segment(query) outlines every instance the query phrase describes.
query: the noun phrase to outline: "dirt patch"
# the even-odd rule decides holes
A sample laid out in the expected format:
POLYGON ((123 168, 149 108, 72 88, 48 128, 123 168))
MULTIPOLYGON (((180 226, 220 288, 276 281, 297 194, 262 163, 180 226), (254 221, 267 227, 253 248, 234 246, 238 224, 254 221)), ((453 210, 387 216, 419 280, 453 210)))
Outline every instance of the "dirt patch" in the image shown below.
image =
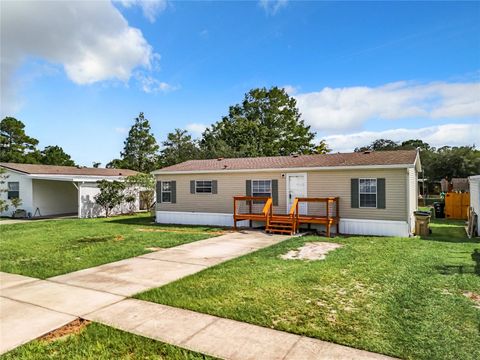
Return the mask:
POLYGON ((197 234, 204 234, 206 233, 214 235, 220 235, 225 234, 225 231, 207 231, 209 232, 201 231, 190 230, 176 229, 152 229, 140 228, 135 230, 142 232, 167 232, 167 233, 171 232, 176 233, 197 234))
POLYGON ((480 295, 473 292, 467 291, 462 293, 464 294, 463 295, 470 299, 474 302, 476 308, 480 309, 480 295))
POLYGON ((160 247, 148 247, 144 249, 146 249, 146 250, 154 252, 155 251, 159 251, 164 249, 160 247))
POLYGON ((79 318, 67 324, 60 328, 48 333, 40 338, 41 341, 52 342, 70 335, 74 335, 79 334, 82 330, 84 328, 91 322, 84 319, 79 318))
POLYGON ((77 242, 82 243, 87 243, 106 242, 111 240, 115 238, 111 235, 106 235, 108 236, 88 236, 77 239, 77 242))
POLYGON ((280 256, 282 259, 289 260, 325 260, 327 253, 343 246, 343 245, 337 243, 323 242, 310 242, 303 245, 303 246, 295 250, 291 250, 287 253, 280 256))
POLYGON ((114 238, 115 241, 120 241, 124 240, 124 236, 120 235, 116 235, 114 238))

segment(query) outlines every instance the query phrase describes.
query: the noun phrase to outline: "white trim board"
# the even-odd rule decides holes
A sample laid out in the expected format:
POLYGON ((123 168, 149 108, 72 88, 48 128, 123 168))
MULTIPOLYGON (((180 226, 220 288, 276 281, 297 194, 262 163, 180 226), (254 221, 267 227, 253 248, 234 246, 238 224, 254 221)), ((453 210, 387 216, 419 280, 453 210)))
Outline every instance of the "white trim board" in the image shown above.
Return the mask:
POLYGON ((364 235, 385 236, 390 236, 409 237, 410 234, 409 229, 409 225, 407 221, 380 220, 360 219, 350 219, 340 218, 340 233, 343 234, 364 235))
MULTIPOLYGON (((218 226, 233 227, 233 214, 217 213, 186 212, 158 211, 156 211, 156 222, 166 224, 198 225, 205 225, 218 226)), ((244 221, 238 221, 236 226, 243 227, 249 227, 249 220, 244 221)))
POLYGON ((363 170, 386 169, 396 169, 411 168, 415 167, 415 164, 410 164, 381 165, 351 166, 336 166, 314 167, 283 168, 248 169, 229 169, 203 170, 175 171, 156 170, 151 172, 151 174, 158 175, 170 175, 193 174, 225 173, 247 173, 270 172, 280 172, 284 173, 291 172, 319 171, 350 170, 363 170))

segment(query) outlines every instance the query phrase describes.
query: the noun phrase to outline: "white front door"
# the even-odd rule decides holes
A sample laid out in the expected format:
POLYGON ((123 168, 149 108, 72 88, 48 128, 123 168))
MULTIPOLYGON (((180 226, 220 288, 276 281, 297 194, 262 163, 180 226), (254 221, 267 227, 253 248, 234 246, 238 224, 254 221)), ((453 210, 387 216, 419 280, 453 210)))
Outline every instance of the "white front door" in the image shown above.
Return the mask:
MULTIPOLYGON (((289 212, 295 198, 298 197, 307 197, 307 174, 287 174, 287 213, 289 212)), ((307 214, 307 203, 303 202, 299 204, 299 214, 307 214)))

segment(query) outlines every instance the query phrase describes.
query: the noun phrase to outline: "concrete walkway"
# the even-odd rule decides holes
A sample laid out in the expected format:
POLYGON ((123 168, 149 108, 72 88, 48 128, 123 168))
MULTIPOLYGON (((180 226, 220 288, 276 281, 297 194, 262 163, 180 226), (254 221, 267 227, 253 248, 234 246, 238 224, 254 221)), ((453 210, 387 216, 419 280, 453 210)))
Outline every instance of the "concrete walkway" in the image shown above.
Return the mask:
POLYGON ((136 293, 161 286, 214 265, 277 243, 286 240, 288 236, 270 235, 255 231, 245 231, 236 233, 230 233, 217 237, 185 244, 177 247, 162 250, 137 257, 103 265, 44 280, 0 272, 0 354, 43 335, 93 311, 122 300, 136 293))
POLYGON ((273 359, 303 360, 316 359, 356 359, 360 360, 373 359, 393 359, 386 356, 318 340, 241 322, 163 305, 134 299, 127 299, 84 316, 84 318, 111 326, 126 331, 216 357, 225 359, 240 360, 273 359))
POLYGON ((153 303, 125 298, 136 293, 161 286, 214 265, 280 242, 290 237, 251 231, 232 233, 175 247, 128 259, 43 280, 0 272, 0 354, 58 328, 80 317, 92 320, 127 331, 203 353, 226 359, 388 359, 380 355, 253 325, 153 303))

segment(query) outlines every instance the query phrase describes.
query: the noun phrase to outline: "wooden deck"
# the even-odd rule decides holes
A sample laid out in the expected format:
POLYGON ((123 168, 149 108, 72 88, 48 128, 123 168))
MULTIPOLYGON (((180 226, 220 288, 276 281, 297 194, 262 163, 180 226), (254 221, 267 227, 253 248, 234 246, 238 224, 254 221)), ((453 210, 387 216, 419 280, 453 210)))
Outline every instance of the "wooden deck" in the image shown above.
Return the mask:
POLYGON ((327 238, 331 236, 331 227, 336 225, 336 233, 339 234, 339 216, 338 197, 316 198, 295 198, 288 214, 273 214, 272 199, 268 197, 234 196, 234 229, 237 230, 237 221, 249 220, 251 227, 252 221, 265 222, 265 231, 269 233, 296 234, 302 224, 318 224, 325 225, 327 238), (326 209, 316 214, 299 214, 300 203, 318 203, 322 205, 322 209, 326 209), (254 203, 265 203, 261 212, 253 212, 254 203), (245 202, 247 210, 240 213, 238 204, 245 202))

